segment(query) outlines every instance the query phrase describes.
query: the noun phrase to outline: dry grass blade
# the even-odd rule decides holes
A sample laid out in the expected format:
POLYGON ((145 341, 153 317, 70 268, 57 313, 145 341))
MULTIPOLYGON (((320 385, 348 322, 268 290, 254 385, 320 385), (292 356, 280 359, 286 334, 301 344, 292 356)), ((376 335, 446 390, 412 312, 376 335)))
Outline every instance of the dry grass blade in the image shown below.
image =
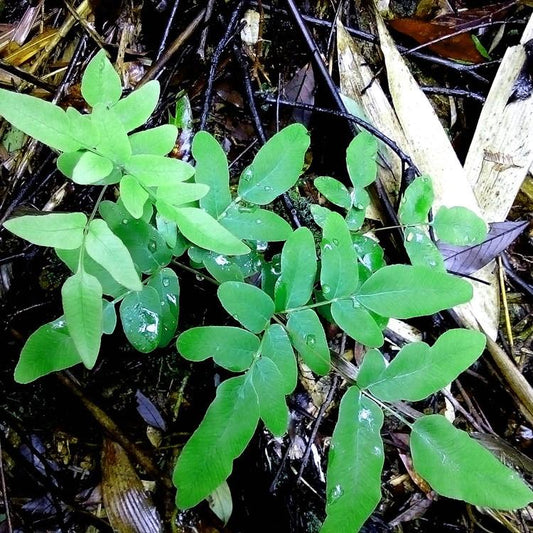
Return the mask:
POLYGON ((465 163, 465 170, 467 177, 473 188, 483 213, 488 221, 500 221, 505 219, 524 179, 533 162, 533 145, 531 141, 533 134, 533 96, 508 102, 513 90, 513 86, 526 60, 526 55, 523 44, 533 38, 533 17, 531 17, 522 37, 520 45, 508 48, 501 63, 482 111, 465 163))

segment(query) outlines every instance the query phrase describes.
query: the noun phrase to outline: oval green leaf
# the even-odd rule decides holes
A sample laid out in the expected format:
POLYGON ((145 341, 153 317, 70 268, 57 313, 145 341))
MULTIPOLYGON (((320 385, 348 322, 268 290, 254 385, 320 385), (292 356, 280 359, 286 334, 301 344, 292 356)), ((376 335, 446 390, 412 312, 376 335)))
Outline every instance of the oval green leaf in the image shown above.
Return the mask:
POLYGON ((442 415, 430 415, 419 418, 413 426, 410 442, 414 469, 442 496, 463 500, 477 506, 506 510, 521 508, 533 501, 533 493, 520 478, 517 473, 501 463, 486 449, 469 437, 467 433, 456 428, 442 415))
POLYGON ((323 327, 316 313, 311 309, 290 312, 286 327, 292 343, 295 348, 312 371, 320 375, 325 375, 330 369, 330 355, 326 337, 323 327))
POLYGON ((129 136, 132 152, 133 155, 142 154, 148 154, 164 156, 172 150, 176 141, 178 130, 173 124, 166 124, 135 133, 129 136))
POLYGON ((76 183, 84 185, 96 183, 109 175, 113 169, 113 162, 107 158, 86 150, 81 156, 73 169, 72 176, 72 180, 76 183))
POLYGON ((274 303, 270 297, 260 289, 250 284, 234 281, 228 281, 220 285, 217 291, 218 297, 226 311, 236 320, 240 322, 243 326, 254 333, 259 333, 265 329, 269 323, 274 313, 274 303))
POLYGON ((161 337, 159 341, 159 347, 167 346, 173 338, 177 327, 179 314, 179 299, 180 291, 179 280, 174 271, 169 268, 163 268, 156 274, 151 277, 147 285, 154 288, 157 292, 160 298, 161 308, 160 318, 162 327, 161 332, 161 337))
POLYGON ((131 131, 143 125, 148 119, 155 109, 159 100, 160 86, 158 80, 152 80, 130 93, 128 96, 118 101, 113 107, 126 132, 131 131))
POLYGON ((273 242, 282 241, 288 238, 292 231, 291 226, 282 217, 271 211, 254 207, 250 208, 242 207, 231 207, 219 220, 222 225, 238 238, 251 240, 273 242))
POLYGON ((204 418, 179 455, 173 475, 173 481, 177 489, 176 503, 179 508, 186 509, 194 506, 214 491, 231 474, 233 461, 244 451, 255 431, 259 417, 259 407, 256 393, 247 376, 238 376, 225 381, 218 387, 216 397, 208 409, 204 418))
POLYGON ((52 322, 44 325, 37 329, 27 340, 21 352, 19 361, 15 369, 14 378, 16 382, 26 384, 50 373, 71 367, 82 362, 72 338, 69 334, 64 318, 60 317, 52 322))
POLYGON ((261 353, 262 357, 271 359, 280 372, 280 382, 286 395, 291 394, 297 386, 297 376, 298 372, 296 359, 289 337, 281 325, 277 324, 271 324, 266 330, 262 340, 261 353))
POLYGON ((374 273, 362 286, 357 298, 362 305, 382 316, 392 318, 409 318, 428 315, 444 310, 469 301, 473 293, 472 286, 466 281, 457 277, 426 267, 403 265, 391 265, 383 268, 374 273))
POLYGON ((160 186, 171 185, 177 182, 185 181, 194 175, 194 168, 189 164, 183 161, 162 156, 149 154, 139 154, 131 156, 125 167, 128 173, 133 175, 144 185, 148 187, 153 186, 160 186))
POLYGON ((313 183, 314 185, 323 196, 332 203, 343 208, 348 209, 350 208, 352 204, 350 192, 348 190, 341 182, 331 177, 324 176, 316 177, 313 183))
POLYGON ((241 175, 238 188, 238 193, 240 197, 249 202, 260 205, 265 205, 270 203, 278 196, 282 194, 295 184, 302 171, 305 155, 310 143, 308 132, 302 124, 292 124, 276 134, 259 150, 250 166, 245 169, 241 175))
POLYGON ((276 310, 281 311, 306 304, 310 299, 315 281, 317 267, 317 263, 314 238, 309 228, 302 227, 290 234, 283 248, 281 256, 281 274, 275 285, 275 294, 276 310))
POLYGON ((27 215, 10 219, 4 222, 3 226, 16 235, 37 245, 51 247, 66 249, 75 249, 80 247, 83 239, 83 233, 87 220, 86 214, 77 212, 75 213, 52 213, 44 215, 27 215))
POLYGON ((143 353, 148 353, 157 348, 161 339, 162 329, 162 324, 161 315, 162 313, 160 297, 156 289, 150 286, 145 286, 142 290, 128 293, 122 301, 120 305, 120 314, 123 330, 128 340, 134 348, 143 353))
POLYGON ((132 217, 138 219, 142 217, 144 210, 144 206, 150 194, 139 183, 133 176, 125 175, 120 182, 120 195, 122 202, 132 217))
POLYGON ((205 326, 190 329, 181 334, 177 341, 177 349, 184 358, 193 361, 203 361, 211 356, 218 365, 231 371, 238 372, 248 369, 258 352, 260 344, 258 337, 243 329, 235 327, 223 326, 205 326))
POLYGON ((487 234, 487 225, 481 218, 472 211, 464 207, 459 206, 448 208, 442 205, 437 212, 433 221, 433 226, 440 240, 453 245, 466 246, 470 246, 482 243, 487 234))
POLYGON ((357 387, 350 387, 344 395, 340 405, 338 419, 332 438, 328 456, 327 483, 326 518, 320 533, 357 532, 376 507, 381 498, 381 474, 384 462, 383 444, 380 433, 384 418, 381 409, 371 400, 363 396, 357 387))
POLYGON ((331 307, 331 311, 333 318, 339 327, 347 333, 351 337, 358 342, 369 347, 377 347, 382 346, 384 339, 381 329, 368 311, 360 306, 360 304, 352 299, 339 300, 332 303, 331 307))
POLYGON ((115 280, 122 285, 127 288, 134 291, 140 291, 142 288, 142 284, 136 270, 129 252, 122 240, 113 233, 105 221, 100 219, 96 219, 91 221, 85 243, 86 250, 90 257, 108 271, 115 280))
POLYGON ((22 132, 55 149, 66 152, 73 152, 78 150, 83 146, 72 137, 70 122, 65 112, 59 106, 32 96, 17 93, 0 88, 0 115, 22 132))
POLYGON ((93 276, 80 269, 78 272, 66 280, 62 288, 62 300, 65 318, 69 333, 73 340, 80 357, 85 366, 89 369, 93 368, 99 354, 103 324, 102 288, 98 280, 93 276))
POLYGON ((208 212, 213 218, 218 218, 231 203, 231 197, 229 185, 229 172, 227 158, 225 153, 220 145, 212 135, 204 131, 199 131, 194 137, 192 145, 192 153, 196 163, 196 168, 195 181, 209 186, 209 193, 201 199, 200 206, 208 212))
POLYGON ((358 275, 357 258, 345 220, 337 212, 329 212, 323 230, 323 238, 321 242, 321 267, 320 280, 324 297, 328 300, 350 296, 355 291, 358 281, 358 275))
POLYGON ((163 203, 158 203, 157 207, 160 214, 167 218, 176 222, 179 229, 185 237, 198 246, 203 248, 227 255, 240 255, 247 254, 251 251, 246 245, 231 233, 212 217, 207 212, 202 209, 190 207, 176 208, 163 203))
POLYGON ((353 139, 348 147, 346 155, 346 159, 349 176, 355 188, 360 188, 368 186, 375 181, 377 172, 377 165, 376 160, 378 147, 376 138, 371 134, 363 130, 353 139))
POLYGON ((122 93, 120 78, 118 74, 108 59, 105 50, 101 49, 88 64, 82 77, 81 90, 83 96, 87 103, 94 107, 95 105, 100 103, 108 106, 112 106, 119 100, 122 93))
POLYGON ((287 430, 289 422, 289 412, 285 398, 285 394, 283 384, 283 377, 279 369, 271 359, 262 357, 253 364, 251 372, 251 377, 252 383, 257 395, 260 411, 260 416, 268 429, 272 432, 274 436, 282 436, 287 430))
POLYGON ((478 359, 485 347, 486 337, 481 333, 476 331, 463 329, 451 329, 440 336, 432 347, 423 342, 415 342, 404 346, 387 367, 377 378, 374 382, 367 383, 372 393, 381 400, 392 402, 401 400, 418 401, 425 398, 446 386, 478 359))
POLYGON ((421 176, 414 179, 412 183, 407 187, 401 200, 398 212, 398 216, 401 223, 407 225, 426 224, 428 219, 428 214, 432 206, 434 199, 434 193, 431 178, 428 176, 421 176))

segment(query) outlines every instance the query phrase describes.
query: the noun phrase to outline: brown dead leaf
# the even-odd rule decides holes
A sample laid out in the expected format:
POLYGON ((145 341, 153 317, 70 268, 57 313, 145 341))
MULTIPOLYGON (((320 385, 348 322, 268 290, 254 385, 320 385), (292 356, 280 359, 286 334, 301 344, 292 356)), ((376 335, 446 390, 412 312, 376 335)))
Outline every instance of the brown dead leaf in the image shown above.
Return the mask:
POLYGON ((456 33, 457 29, 435 22, 431 22, 413 18, 402 18, 389 21, 389 25, 395 30, 414 39, 420 44, 424 44, 429 43, 438 39, 443 39, 427 46, 430 50, 443 57, 477 64, 485 60, 476 47, 469 32, 451 36, 449 36, 456 33))
POLYGON ((119 533, 160 533, 162 528, 158 512, 145 490, 141 481, 130 462, 123 448, 113 440, 105 439, 102 456, 102 492, 107 515, 113 529, 119 533))

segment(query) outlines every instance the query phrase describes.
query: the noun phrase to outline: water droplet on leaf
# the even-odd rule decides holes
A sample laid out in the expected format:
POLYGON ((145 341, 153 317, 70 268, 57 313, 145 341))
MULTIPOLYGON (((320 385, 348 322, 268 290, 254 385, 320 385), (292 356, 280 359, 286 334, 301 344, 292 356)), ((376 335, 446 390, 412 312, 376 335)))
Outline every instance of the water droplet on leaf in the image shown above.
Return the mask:
POLYGON ((344 493, 344 491, 341 485, 338 484, 333 487, 333 489, 329 492, 328 497, 328 503, 331 504, 335 503, 344 493))
POLYGON ((163 286, 168 287, 170 284, 170 280, 167 278, 163 278, 162 283, 163 286))
POLYGON ((306 335, 305 340, 306 344, 310 346, 314 345, 316 343, 316 339, 315 335, 311 334, 307 334, 309 335, 306 335))
POLYGON ((322 287, 322 291, 325 295, 326 294, 330 293, 331 289, 328 285, 323 285, 322 287))

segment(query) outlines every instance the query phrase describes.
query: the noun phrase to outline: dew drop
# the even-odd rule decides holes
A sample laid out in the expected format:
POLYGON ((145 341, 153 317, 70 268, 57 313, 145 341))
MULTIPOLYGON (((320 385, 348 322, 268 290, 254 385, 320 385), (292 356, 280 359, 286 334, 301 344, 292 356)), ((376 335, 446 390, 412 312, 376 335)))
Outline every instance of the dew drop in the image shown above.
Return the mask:
POLYGON ((245 206, 239 206, 238 211, 241 213, 251 213, 255 210, 251 207, 245 206))
POLYGON ((167 278, 163 278, 162 283, 163 286, 168 287, 170 284, 170 280, 167 278))
POLYGON ((256 221, 256 225, 257 223, 258 225, 262 224, 262 220, 260 219, 256 219, 255 223, 256 221))
POLYGON ((324 251, 329 251, 333 249, 332 245, 328 243, 324 245, 324 251))
POLYGON ((314 345, 316 343, 316 339, 315 335, 311 334, 307 334, 309 335, 306 335, 305 340, 306 344, 310 346, 314 345))
POLYGON ((268 242, 266 241, 257 241, 256 244, 256 251, 260 253, 262 253, 266 251, 268 246, 268 242))
POLYGON ((333 241, 332 242, 334 246, 338 246, 339 244, 339 240, 335 238, 331 240, 333 241))
POLYGON ((249 182, 253 177, 253 172, 251 168, 247 168, 243 173, 241 177, 241 179, 247 182, 249 182))
POLYGON ((414 238, 414 234, 411 232, 409 232, 406 236, 406 238, 407 242, 411 242, 413 239, 414 238))
POLYGON ((267 185, 268 186, 264 186, 264 191, 268 192, 271 191, 272 191, 272 187, 267 185))
POLYGON ((328 285, 323 285, 322 287, 322 291, 325 295, 326 294, 330 293, 331 289, 328 285))
POLYGON ((128 219, 124 218, 123 220, 122 218, 122 224, 126 225, 129 222, 128 219))
POLYGON ((337 484, 331 490, 328 495, 328 503, 331 504, 335 503, 344 493, 344 490, 341 485, 337 484))
POLYGON ((155 252, 157 248, 157 244, 155 240, 150 240, 148 246, 148 247, 151 252, 155 252))
POLYGON ((203 281, 205 279, 203 275, 199 274, 198 275, 197 273, 196 278, 199 281, 203 281))

